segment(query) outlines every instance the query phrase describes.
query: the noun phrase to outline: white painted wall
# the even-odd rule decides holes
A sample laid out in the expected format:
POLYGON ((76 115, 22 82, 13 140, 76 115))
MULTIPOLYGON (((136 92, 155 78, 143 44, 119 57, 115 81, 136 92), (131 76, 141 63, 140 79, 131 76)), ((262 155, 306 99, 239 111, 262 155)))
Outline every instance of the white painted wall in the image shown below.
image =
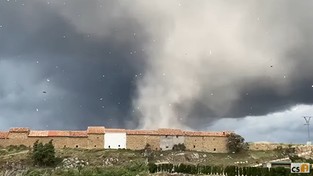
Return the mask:
POLYGON ((109 148, 111 149, 126 148, 126 133, 118 132, 120 133, 111 132, 109 133, 105 133, 104 136, 104 143, 105 143, 104 147, 105 149, 109 149, 109 148))

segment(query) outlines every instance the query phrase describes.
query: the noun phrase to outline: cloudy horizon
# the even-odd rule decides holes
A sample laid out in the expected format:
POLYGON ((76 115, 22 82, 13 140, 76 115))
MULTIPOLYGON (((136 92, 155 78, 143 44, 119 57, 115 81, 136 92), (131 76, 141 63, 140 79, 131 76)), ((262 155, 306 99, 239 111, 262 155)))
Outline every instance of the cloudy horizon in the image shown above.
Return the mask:
POLYGON ((232 130, 244 136, 247 141, 259 141, 305 143, 307 139, 307 131, 303 117, 313 115, 313 39, 312 12, 313 2, 309 1, 296 2, 292 1, 245 1, 233 2, 213 0, 201 0, 194 2, 182 0, 154 1, 135 0, 130 2, 125 0, 109 1, 95 0, 87 1, 79 0, 49 1, 31 0, 2 0, 0 7, 0 131, 7 130, 12 127, 29 127, 33 129, 85 129, 92 124, 115 128, 136 128, 140 129, 175 128, 198 130, 232 130))

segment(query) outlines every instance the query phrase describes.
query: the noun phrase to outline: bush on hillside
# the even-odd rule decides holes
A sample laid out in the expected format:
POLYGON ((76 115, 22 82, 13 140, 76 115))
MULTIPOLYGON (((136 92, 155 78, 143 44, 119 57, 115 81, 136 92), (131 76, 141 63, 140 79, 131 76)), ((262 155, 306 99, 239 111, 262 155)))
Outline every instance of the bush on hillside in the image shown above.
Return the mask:
POLYGON ((182 143, 178 143, 180 144, 176 144, 173 146, 173 150, 176 151, 185 151, 186 150, 186 146, 182 143))
POLYGON ((32 158, 34 165, 43 166, 53 166, 55 163, 56 162, 55 151, 54 144, 53 146, 52 140, 45 144, 42 143, 37 140, 33 145, 32 158))
POLYGON ((26 150, 29 148, 27 146, 20 144, 22 145, 10 145, 6 147, 8 151, 19 151, 26 150))

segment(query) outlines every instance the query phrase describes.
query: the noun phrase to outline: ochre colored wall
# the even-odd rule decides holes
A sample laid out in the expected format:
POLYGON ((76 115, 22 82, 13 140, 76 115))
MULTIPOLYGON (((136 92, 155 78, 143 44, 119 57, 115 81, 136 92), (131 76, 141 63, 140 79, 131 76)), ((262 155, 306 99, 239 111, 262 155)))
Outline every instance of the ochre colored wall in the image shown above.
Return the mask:
POLYGON ((8 139, 0 139, 0 147, 6 147, 8 143, 8 139))
POLYGON ((8 137, 7 141, 6 146, 13 145, 23 145, 28 146, 29 141, 28 140, 28 134, 27 132, 23 133, 10 132, 8 135, 8 137))
POLYGON ((156 135, 139 135, 127 134, 126 137, 126 145, 127 149, 136 150, 141 150, 145 148, 146 144, 149 144, 152 150, 159 150, 160 148, 160 137, 156 135))
POLYGON ((152 136, 147 136, 146 140, 148 144, 150 144, 152 150, 160 150, 160 136, 156 135, 150 135, 152 136))
MULTIPOLYGON (((11 145, 23 145, 27 146, 32 147, 34 142, 37 140, 44 143, 48 143, 52 138, 55 148, 65 148, 63 147, 73 148, 104 149, 105 139, 103 134, 88 134, 87 137, 36 137, 28 136, 28 132, 22 133, 10 132, 7 139, 0 139, 0 146, 5 147, 11 145)), ((180 136, 179 141, 184 141, 187 150, 191 150, 200 151, 222 153, 227 152, 226 144, 227 140, 227 137, 197 136, 190 136, 180 136)), ((162 136, 158 135, 146 134, 126 134, 126 148, 133 150, 141 150, 145 148, 146 144, 150 144, 152 150, 160 150, 161 138, 162 136)), ((253 144, 255 145, 250 145, 251 149, 272 148, 273 145, 265 147, 263 147, 267 145, 253 144)), ((171 143, 177 143, 177 141, 171 143)))
POLYGON ((203 140, 202 138, 204 137, 192 136, 186 136, 185 139, 185 145, 187 150, 203 151, 203 140))
POLYGON ((27 146, 28 146, 32 147, 34 143, 38 140, 40 142, 44 143, 44 144, 49 142, 51 140, 49 138, 45 137, 28 137, 28 141, 26 145, 27 146))
POLYGON ((225 137, 203 137, 203 151, 209 152, 224 153, 228 152, 226 145, 227 143, 227 138, 225 137))
POLYGON ((224 153, 228 152, 226 145, 227 141, 227 137, 209 137, 191 136, 186 136, 185 139, 185 145, 187 150, 203 151, 208 152, 220 153, 224 153))
POLYGON ((140 150, 144 149, 147 143, 146 135, 128 135, 127 133, 126 138, 126 147, 127 149, 136 150, 140 150))
POLYGON ((67 137, 66 147, 71 148, 88 148, 88 138, 86 137, 69 137, 68 139, 67 137))
POLYGON ((100 149, 104 149, 104 134, 88 134, 87 143, 87 148, 91 149, 94 148, 100 149))

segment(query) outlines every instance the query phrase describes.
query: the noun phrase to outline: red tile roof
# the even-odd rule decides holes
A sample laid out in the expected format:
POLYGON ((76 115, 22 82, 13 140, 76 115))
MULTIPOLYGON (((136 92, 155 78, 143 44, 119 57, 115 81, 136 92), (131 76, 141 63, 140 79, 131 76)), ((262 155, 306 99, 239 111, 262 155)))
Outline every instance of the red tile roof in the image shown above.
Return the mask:
POLYGON ((110 128, 106 128, 105 131, 105 133, 122 133, 120 132, 124 133, 127 131, 124 129, 116 129, 110 128))
POLYGON ((104 134, 105 132, 105 127, 101 126, 90 126, 89 128, 88 126, 87 133, 90 134, 104 134))
POLYGON ((183 131, 179 129, 173 129, 162 128, 158 129, 158 134, 161 135, 184 135, 183 131))
POLYGON ((48 137, 69 137, 70 136, 70 132, 68 131, 60 131, 54 130, 56 131, 48 131, 48 137))
POLYGON ((70 136, 71 137, 87 137, 87 131, 71 131, 69 132, 70 136))
POLYGON ((47 137, 48 135, 48 131, 35 131, 31 130, 28 136, 31 137, 47 137))
POLYGON ((129 135, 158 135, 158 132, 155 130, 126 130, 126 133, 129 135))
POLYGON ((21 133, 27 133, 31 130, 28 128, 26 128, 22 127, 24 128, 20 127, 15 127, 17 128, 12 128, 8 131, 10 132, 21 133))
POLYGON ((0 130, 0 139, 4 139, 8 137, 8 133, 10 132, 1 132, 0 130))

